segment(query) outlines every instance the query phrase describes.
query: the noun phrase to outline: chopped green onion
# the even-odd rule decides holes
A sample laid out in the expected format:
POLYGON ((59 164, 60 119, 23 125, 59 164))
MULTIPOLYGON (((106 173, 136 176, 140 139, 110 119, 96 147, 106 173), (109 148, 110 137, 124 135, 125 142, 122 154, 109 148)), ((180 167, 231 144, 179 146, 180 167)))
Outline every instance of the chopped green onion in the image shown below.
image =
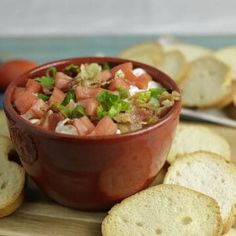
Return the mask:
POLYGON ((130 109, 130 104, 127 102, 121 99, 120 96, 110 93, 106 91, 104 91, 100 93, 96 98, 100 103, 101 105, 97 108, 96 112, 99 119, 103 118, 104 116, 109 115, 111 119, 112 118, 119 113, 122 112, 126 111, 130 109))
POLYGON ((48 68, 46 72, 46 76, 49 77, 55 78, 56 72, 57 74, 57 69, 55 67, 52 67, 48 68))
POLYGON ((79 66, 72 64, 69 65, 64 68, 64 71, 74 71, 74 70, 78 71, 79 70, 79 66))
POLYGON ((101 105, 97 107, 96 112, 98 119, 101 119, 107 115, 107 114, 106 110, 105 112, 102 106, 101 105))
POLYGON ((50 89, 53 88, 54 84, 54 79, 55 78, 44 76, 40 77, 34 78, 36 79, 34 80, 42 84, 42 86, 46 88, 46 89, 50 89))
POLYGON ((44 101, 48 101, 49 100, 49 96, 46 95, 42 93, 39 93, 37 94, 38 98, 42 99, 44 101))
POLYGON ((151 92, 151 97, 158 98, 159 98, 159 97, 162 93, 166 91, 166 89, 164 88, 152 88, 148 90, 151 92))
POLYGON ((150 99, 151 95, 151 91, 148 90, 148 91, 141 92, 137 94, 137 96, 136 100, 138 104, 143 104, 147 103, 150 99))
POLYGON ((63 105, 58 103, 56 103, 52 105, 51 108, 53 110, 57 110, 55 111, 59 110, 65 117, 70 118, 71 116, 71 111, 63 105))
POLYGON ((108 63, 104 63, 103 68, 103 70, 110 70, 110 67, 108 63))
POLYGON ((86 115, 85 112, 84 107, 80 105, 77 105, 73 110, 71 114, 72 119, 73 118, 76 118, 86 115))
POLYGON ((66 106, 66 105, 70 103, 71 100, 76 101, 76 97, 75 92, 72 88, 70 91, 68 91, 62 103, 62 105, 66 106))
POLYGON ((153 97, 151 97, 149 101, 149 103, 155 106, 159 106, 160 104, 159 100, 157 98, 153 97))
POLYGON ((118 90, 119 94, 122 99, 128 98, 129 94, 129 91, 127 89, 120 87, 116 90, 118 90))
POLYGON ((109 110, 111 106, 120 100, 120 97, 119 96, 106 91, 103 91, 99 93, 96 98, 100 103, 103 107, 105 110, 109 110))

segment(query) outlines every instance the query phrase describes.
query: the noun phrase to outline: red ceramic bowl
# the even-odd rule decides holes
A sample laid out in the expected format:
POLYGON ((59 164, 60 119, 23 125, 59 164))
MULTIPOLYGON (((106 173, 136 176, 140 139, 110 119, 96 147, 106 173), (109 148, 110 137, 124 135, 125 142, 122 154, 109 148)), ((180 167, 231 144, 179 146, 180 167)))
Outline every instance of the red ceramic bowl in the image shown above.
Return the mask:
MULTIPOLYGON (((22 118, 17 113, 12 105, 12 98, 15 86, 24 86, 27 79, 42 76, 49 67, 54 66, 59 70, 72 63, 76 64, 96 62, 101 63, 108 62, 112 67, 128 61, 123 59, 102 57, 103 58, 90 57, 86 58, 75 58, 52 62, 38 67, 21 76, 10 84, 5 94, 4 107, 8 122, 11 137, 21 161, 26 171, 46 194, 56 201, 67 206, 83 210, 99 210, 106 209, 115 203, 147 187, 157 175, 165 162, 172 140, 175 129, 178 123, 181 106, 181 102, 176 102, 169 112, 156 124, 150 127, 140 130, 121 135, 116 135, 92 137, 78 137, 60 134, 42 129, 33 125, 22 118)), ((165 88, 178 91, 175 82, 162 72, 150 66, 133 61, 134 68, 140 67, 146 70, 152 77, 156 81, 162 84, 165 88)))

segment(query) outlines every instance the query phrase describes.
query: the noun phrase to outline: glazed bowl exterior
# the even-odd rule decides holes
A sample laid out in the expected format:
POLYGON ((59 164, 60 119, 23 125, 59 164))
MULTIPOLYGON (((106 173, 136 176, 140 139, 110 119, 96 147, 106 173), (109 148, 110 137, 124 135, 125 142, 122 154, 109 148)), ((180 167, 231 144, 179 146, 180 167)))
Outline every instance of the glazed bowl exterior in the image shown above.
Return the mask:
MULTIPOLYGON (((140 130, 121 135, 117 135, 90 137, 79 137, 61 134, 45 130, 32 124, 21 117, 15 110, 12 104, 12 98, 15 87, 25 85, 27 79, 42 76, 49 67, 54 66, 59 70, 70 64, 76 64, 89 63, 93 62, 102 63, 108 62, 112 67, 128 61, 123 59, 103 57, 88 57, 86 58, 75 58, 52 62, 46 64, 38 67, 30 71, 18 78, 9 85, 4 97, 4 108, 7 118, 11 138, 25 170, 45 193, 57 202, 67 206, 83 210, 101 210, 106 209, 125 198, 149 186, 156 176, 164 164, 171 145, 175 129, 178 123, 181 106, 181 102, 176 102, 169 112, 156 124, 150 127, 140 130)), ((147 71, 152 77, 156 81, 168 89, 179 91, 174 81, 157 69, 141 63, 133 62, 134 68, 140 67, 147 71)))

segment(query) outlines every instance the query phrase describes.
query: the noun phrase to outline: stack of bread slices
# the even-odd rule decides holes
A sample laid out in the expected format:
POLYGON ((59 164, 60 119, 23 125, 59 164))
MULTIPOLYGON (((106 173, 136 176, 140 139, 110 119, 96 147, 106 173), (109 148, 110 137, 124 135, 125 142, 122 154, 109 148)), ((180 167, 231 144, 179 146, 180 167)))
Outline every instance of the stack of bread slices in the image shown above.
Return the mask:
POLYGON ((120 57, 130 59, 137 60, 158 68, 170 76, 179 85, 182 95, 182 100, 183 106, 190 108, 199 108, 203 109, 208 108, 225 108, 226 114, 236 119, 236 46, 234 46, 213 51, 205 47, 191 44, 181 43, 162 43, 166 41, 161 42, 146 42, 141 44, 137 44, 123 51, 119 55, 120 57))
POLYGON ((236 218, 236 167, 231 161, 231 154, 230 147, 226 140, 217 133, 210 129, 200 125, 184 124, 180 124, 177 129, 175 137, 170 151, 167 160, 170 166, 164 173, 164 181, 160 183, 136 194, 124 200, 119 204, 115 205, 109 212, 102 224, 102 232, 104 236, 143 235, 154 236, 158 235, 167 236, 188 236, 192 235, 205 236, 235 235, 235 229, 231 228, 236 218))
POLYGON ((11 153, 14 152, 14 148, 9 137, 5 115, 3 111, 0 111, 0 218, 8 215, 12 213, 22 204, 24 196, 25 174, 24 168, 14 161, 9 159, 11 157, 11 153))

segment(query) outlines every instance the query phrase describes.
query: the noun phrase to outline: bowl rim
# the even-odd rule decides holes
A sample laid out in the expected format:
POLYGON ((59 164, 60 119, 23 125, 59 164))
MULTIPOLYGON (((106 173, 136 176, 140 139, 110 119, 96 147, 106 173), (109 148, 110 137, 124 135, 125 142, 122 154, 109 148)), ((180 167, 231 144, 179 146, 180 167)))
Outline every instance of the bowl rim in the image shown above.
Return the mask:
MULTIPOLYGON (((15 87, 20 85, 16 82, 22 81, 26 81, 28 76, 38 72, 46 69, 52 66, 56 67, 65 64, 70 64, 74 61, 82 61, 79 63, 89 63, 99 61, 98 63, 112 62, 121 64, 122 63, 131 62, 136 68, 138 67, 155 71, 161 76, 159 77, 164 77, 171 86, 175 91, 180 92, 178 87, 174 80, 169 77, 168 75, 156 68, 143 63, 132 60, 113 57, 99 57, 93 56, 91 57, 77 57, 69 58, 58 60, 48 62, 38 66, 28 71, 12 81, 5 91, 3 105, 5 113, 10 115, 16 123, 21 123, 25 128, 33 129, 35 134, 45 136, 56 139, 64 138, 72 141, 76 140, 77 141, 85 141, 92 140, 90 141, 109 140, 115 140, 124 139, 135 136, 140 136, 148 133, 154 130, 168 122, 171 119, 180 112, 181 108, 181 100, 176 102, 166 114, 156 123, 145 128, 140 129, 136 131, 133 131, 122 134, 107 135, 97 136, 80 136, 58 133, 36 126, 20 116, 14 108, 12 104, 12 97, 15 87)), ((152 80, 156 81, 155 79, 152 80)))

